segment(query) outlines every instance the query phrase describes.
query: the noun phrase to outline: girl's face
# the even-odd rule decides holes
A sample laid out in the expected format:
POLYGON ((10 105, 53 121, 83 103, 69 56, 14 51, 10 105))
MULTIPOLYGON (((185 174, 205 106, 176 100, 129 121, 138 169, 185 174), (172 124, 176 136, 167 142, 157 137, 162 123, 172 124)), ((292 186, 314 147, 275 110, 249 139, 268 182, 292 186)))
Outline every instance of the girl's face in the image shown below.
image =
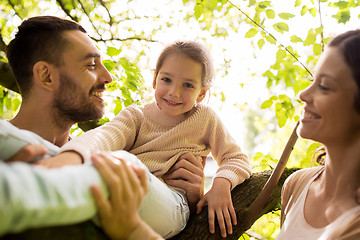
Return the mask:
POLYGON ((338 48, 334 47, 330 47, 325 50, 318 62, 315 69, 314 81, 309 87, 300 94, 300 99, 305 102, 305 105, 298 132, 301 137, 314 140, 323 143, 324 145, 333 144, 339 145, 342 144, 348 144, 360 137, 360 113, 355 110, 354 103, 355 95, 358 89, 350 68, 346 63, 338 48))
POLYGON ((155 87, 155 98, 159 108, 169 116, 177 116, 185 113, 191 110, 194 106, 196 102, 200 102, 205 96, 207 89, 202 86, 202 68, 201 64, 179 53, 170 53, 165 59, 161 67, 155 80, 154 89, 155 87))

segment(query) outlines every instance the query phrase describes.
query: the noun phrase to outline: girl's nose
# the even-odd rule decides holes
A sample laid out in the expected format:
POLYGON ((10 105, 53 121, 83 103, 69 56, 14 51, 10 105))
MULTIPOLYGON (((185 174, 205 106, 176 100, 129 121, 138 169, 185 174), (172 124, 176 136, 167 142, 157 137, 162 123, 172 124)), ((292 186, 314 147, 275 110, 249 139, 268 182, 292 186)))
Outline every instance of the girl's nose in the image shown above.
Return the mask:
POLYGON ((169 94, 171 95, 169 96, 179 97, 180 95, 180 87, 175 84, 171 87, 169 94))

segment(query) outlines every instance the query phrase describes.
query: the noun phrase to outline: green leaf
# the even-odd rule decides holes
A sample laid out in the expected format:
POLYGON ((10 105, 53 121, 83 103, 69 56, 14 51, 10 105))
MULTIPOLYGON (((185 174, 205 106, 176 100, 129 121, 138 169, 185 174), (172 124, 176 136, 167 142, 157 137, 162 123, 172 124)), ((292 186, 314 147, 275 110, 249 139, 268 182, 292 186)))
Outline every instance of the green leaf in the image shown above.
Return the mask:
POLYGON ((107 52, 106 54, 111 57, 116 56, 120 54, 121 50, 117 49, 113 47, 109 47, 107 48, 107 52))
POLYGON ((276 58, 278 62, 280 59, 280 61, 286 57, 286 50, 284 50, 280 48, 279 48, 276 54, 276 58))
POLYGON ((272 9, 268 9, 267 8, 266 13, 267 18, 272 19, 276 18, 275 17, 275 13, 272 9))
POLYGON ((322 51, 322 47, 321 44, 314 44, 313 49, 314 56, 315 55, 319 55, 317 56, 321 55, 322 51))
POLYGON ((276 40, 272 37, 269 35, 268 34, 265 38, 268 42, 272 44, 276 44, 276 40))
POLYGON ((275 106, 275 110, 276 116, 278 120, 278 124, 281 129, 284 125, 285 126, 287 119, 285 111, 282 106, 281 103, 276 103, 275 106))
POLYGON ((308 46, 314 44, 315 44, 316 40, 316 36, 313 29, 311 29, 308 31, 308 35, 304 42, 304 46, 308 46))
POLYGON ((261 48, 262 50, 263 45, 265 44, 265 40, 263 39, 259 39, 257 43, 260 50, 261 48))
POLYGON ((349 5, 348 1, 337 1, 339 2, 335 2, 334 5, 335 6, 339 8, 341 10, 346 9, 350 6, 349 5))
POLYGON ((271 2, 272 1, 263 1, 258 3, 259 8, 265 9, 266 8, 270 6, 271 2))
POLYGON ((294 35, 290 37, 290 41, 294 43, 301 42, 303 42, 303 40, 299 37, 295 35, 294 35))
POLYGON ((108 60, 103 60, 102 62, 106 68, 109 72, 115 68, 116 67, 116 63, 114 61, 108 60))
POLYGON ((308 148, 306 152, 306 156, 304 160, 309 163, 312 162, 313 157, 315 152, 321 145, 320 143, 316 142, 314 143, 312 143, 308 148))
POLYGON ((258 30, 254 28, 252 28, 245 34, 245 38, 251 38, 255 36, 258 32, 258 30))
POLYGON ((296 0, 295 3, 295 7, 297 7, 301 5, 302 1, 300 0, 296 0))
POLYGON ((315 32, 317 35, 322 33, 323 31, 323 26, 321 26, 317 28, 316 27, 315 32))
POLYGON ((248 7, 252 6, 256 4, 256 0, 250 0, 248 6, 248 7))
POLYGON ((264 101, 261 105, 261 109, 263 109, 270 108, 272 106, 273 102, 273 101, 269 99, 269 100, 264 101))
POLYGON ((296 16, 290 13, 281 13, 277 15, 279 16, 279 17, 285 20, 290 20, 288 19, 292 18, 296 16))
POLYGON ((21 103, 21 101, 17 98, 16 98, 12 100, 12 110, 15 111, 18 109, 21 103))
POLYGON ((308 7, 304 5, 301 11, 301 16, 303 16, 307 11, 308 13, 308 7))
POLYGON ((194 15, 197 20, 200 18, 204 11, 204 7, 203 4, 197 2, 194 8, 194 15))
POLYGON ((289 31, 289 28, 287 24, 282 22, 280 22, 273 25, 273 26, 275 30, 281 33, 283 33, 285 31, 289 31))
POLYGON ((296 95, 301 91, 308 87, 311 83, 311 81, 302 79, 303 80, 298 80, 293 83, 292 87, 294 91, 295 95, 296 95))
POLYGON ((350 11, 348 10, 343 10, 345 11, 340 11, 335 15, 331 16, 336 19, 337 19, 338 24, 339 23, 343 23, 344 24, 349 21, 350 17, 350 11))
POLYGON ((316 17, 317 9, 315 8, 311 8, 309 11, 312 16, 315 17, 316 17))

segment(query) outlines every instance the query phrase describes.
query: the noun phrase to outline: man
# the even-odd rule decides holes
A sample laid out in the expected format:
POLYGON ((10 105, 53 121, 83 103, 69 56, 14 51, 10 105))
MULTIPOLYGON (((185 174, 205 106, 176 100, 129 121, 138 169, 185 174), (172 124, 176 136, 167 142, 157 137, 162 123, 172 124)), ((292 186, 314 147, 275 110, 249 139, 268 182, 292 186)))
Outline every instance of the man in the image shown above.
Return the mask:
MULTIPOLYGON (((35 17, 23 22, 14 40, 10 42, 7 51, 7 57, 15 75, 23 98, 22 104, 18 113, 1 131, 17 132, 17 128, 28 130, 42 138, 52 145, 61 146, 68 141, 71 126, 76 122, 99 118, 103 115, 104 105, 102 94, 106 90, 106 85, 112 81, 111 76, 102 64, 100 53, 80 25, 71 21, 54 17, 35 17)), ((45 218, 47 224, 51 225, 71 223, 87 219, 95 214, 95 207, 88 192, 89 186, 98 183, 106 195, 106 189, 97 172, 93 166, 87 165, 50 170, 35 168, 25 164, 6 165, 1 163, 0 168, 0 192, 5 193, 10 190, 9 198, 0 200, 0 218, 4 216, 7 224, 0 220, 0 235, 7 232, 20 231, 29 227, 41 227, 45 218), (28 205, 30 200, 18 189, 22 184, 26 184, 25 191, 44 205, 41 206, 28 205), (29 206, 45 215, 35 220, 27 212, 29 206), (21 224, 12 224, 16 217, 13 212, 22 215, 21 224), (48 199, 56 201, 49 206, 48 199), (11 205, 15 197, 17 205, 11 205), (59 217, 50 217, 58 213, 59 217), (69 203, 72 207, 69 214, 69 203), (15 177, 18 181, 12 182, 15 177), (60 209, 56 208, 59 203, 60 209), (26 174, 15 174, 21 172, 26 174)), ((187 191, 187 197, 192 205, 196 204, 202 193, 202 166, 197 166, 190 156, 179 161, 169 173, 167 183, 176 187, 180 185, 187 191)), ((50 147, 44 150, 43 145, 29 145, 13 159, 28 160, 48 152, 50 147)), ((132 155, 122 155, 127 161, 132 155)), ((150 193, 153 187, 150 183, 150 193)), ((113 188, 109 187, 112 194, 113 188)))

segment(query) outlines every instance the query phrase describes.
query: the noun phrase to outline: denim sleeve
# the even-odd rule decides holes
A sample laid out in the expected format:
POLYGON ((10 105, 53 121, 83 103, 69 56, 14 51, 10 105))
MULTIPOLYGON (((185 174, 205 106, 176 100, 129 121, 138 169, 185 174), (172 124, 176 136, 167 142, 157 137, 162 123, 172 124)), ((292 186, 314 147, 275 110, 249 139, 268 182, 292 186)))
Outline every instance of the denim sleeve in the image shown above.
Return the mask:
POLYGON ((88 164, 77 166, 68 166, 56 169, 46 169, 23 163, 15 163, 7 164, 0 161, 0 236, 9 233, 14 233, 22 231, 29 228, 43 227, 57 225, 74 224, 94 217, 96 213, 96 207, 90 191, 91 184, 98 184, 108 198, 108 192, 106 187, 97 171, 92 165, 88 164))

